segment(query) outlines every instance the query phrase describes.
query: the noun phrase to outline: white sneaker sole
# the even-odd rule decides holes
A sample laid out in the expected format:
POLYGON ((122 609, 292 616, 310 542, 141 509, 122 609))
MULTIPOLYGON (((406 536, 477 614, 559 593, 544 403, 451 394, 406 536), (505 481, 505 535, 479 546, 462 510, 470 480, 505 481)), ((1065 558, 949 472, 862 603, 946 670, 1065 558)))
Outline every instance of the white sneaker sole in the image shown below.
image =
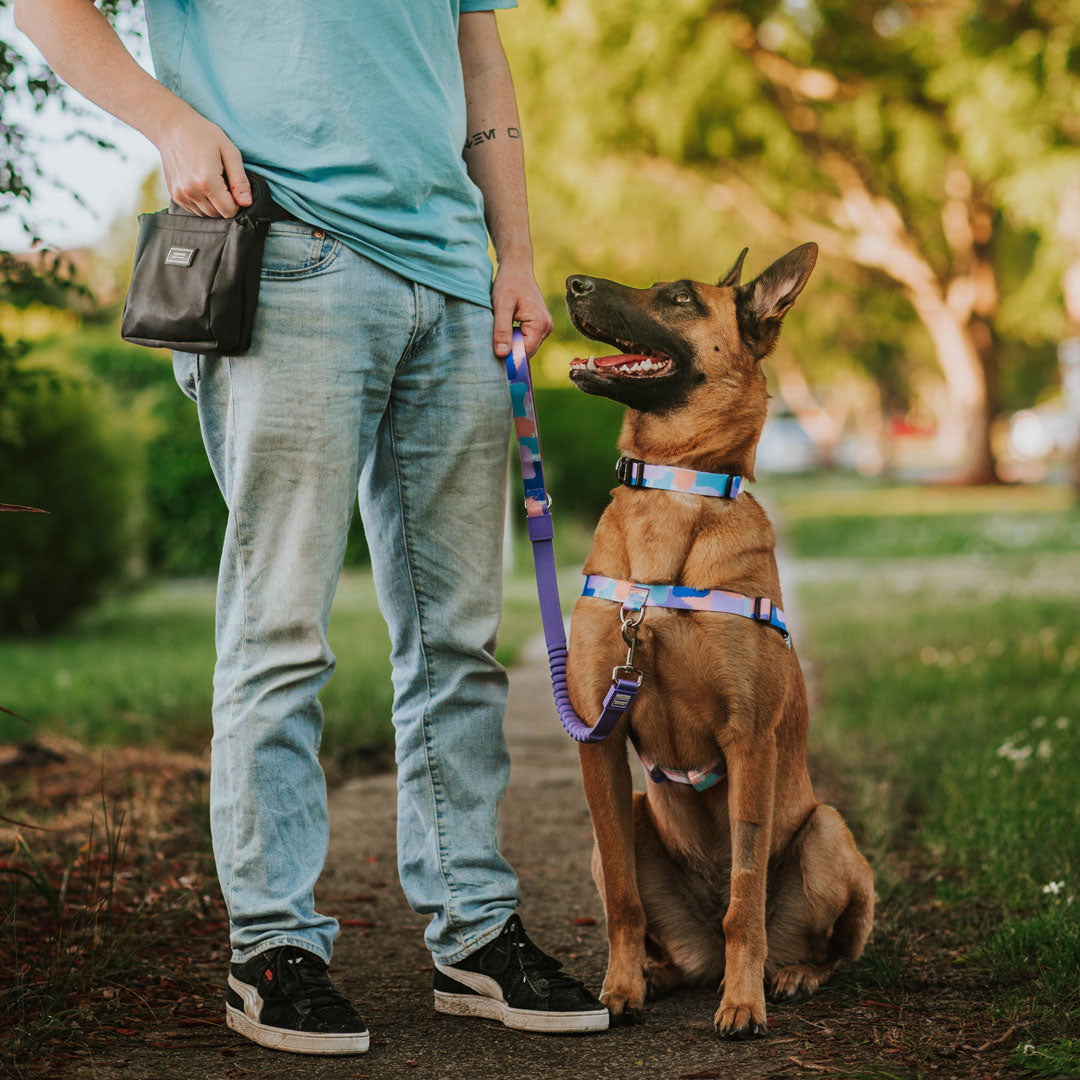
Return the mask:
POLYGON ((472 994, 457 994, 434 990, 434 1006, 437 1011, 451 1015, 480 1017, 499 1021, 508 1027, 528 1031, 554 1033, 576 1033, 606 1030, 609 1026, 609 1014, 607 1009, 576 1012, 556 1012, 516 1009, 501 1001, 488 997, 472 994))
POLYGON ((301 1032, 265 1025, 252 1020, 242 1011, 230 1005, 226 1005, 226 1019, 228 1027, 256 1043, 268 1048, 301 1054, 322 1055, 338 1055, 363 1053, 369 1049, 370 1036, 367 1031, 360 1033, 321 1033, 301 1032))

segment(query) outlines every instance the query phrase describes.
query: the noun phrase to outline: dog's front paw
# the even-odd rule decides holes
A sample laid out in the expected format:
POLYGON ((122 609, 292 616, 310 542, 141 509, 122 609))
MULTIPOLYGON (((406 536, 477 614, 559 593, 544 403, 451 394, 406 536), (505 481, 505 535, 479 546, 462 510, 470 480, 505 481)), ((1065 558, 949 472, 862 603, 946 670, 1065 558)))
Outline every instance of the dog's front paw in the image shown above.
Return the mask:
POLYGON ((767 1034, 767 1025, 764 999, 751 1003, 739 1003, 729 1002, 726 995, 714 1017, 714 1031, 721 1037, 731 1039, 742 1040, 761 1037, 767 1034))
POLYGON ((641 1024, 644 1020, 645 984, 643 979, 641 987, 632 989, 616 988, 609 990, 605 987, 600 996, 600 1000, 608 1009, 612 1026, 641 1024))

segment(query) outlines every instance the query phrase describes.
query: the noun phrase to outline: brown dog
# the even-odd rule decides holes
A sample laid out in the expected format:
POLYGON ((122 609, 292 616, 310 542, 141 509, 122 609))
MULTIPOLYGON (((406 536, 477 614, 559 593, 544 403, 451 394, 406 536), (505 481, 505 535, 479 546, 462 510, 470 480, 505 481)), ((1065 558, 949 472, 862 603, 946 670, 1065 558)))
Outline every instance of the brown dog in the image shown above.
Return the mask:
MULTIPOLYGON (((649 606, 639 630, 638 662, 646 677, 635 706, 605 741, 579 746, 583 778, 595 834, 593 873, 605 906, 610 959, 601 997, 616 1022, 640 1022, 646 996, 685 984, 722 981, 723 996, 713 1022, 720 1035, 743 1038, 766 1033, 765 978, 777 999, 809 995, 826 980, 839 957, 858 957, 870 933, 873 915, 873 875, 837 810, 816 801, 806 766, 807 698, 798 660, 777 629, 739 616, 649 606), (649 783, 646 794, 632 792, 627 739, 647 758, 678 770, 700 769, 724 756, 728 778, 701 792, 680 783, 649 783)), ((618 448, 625 455, 645 462, 753 477, 755 450, 767 412, 766 382, 760 363, 776 342, 782 320, 805 284, 816 261, 817 247, 810 243, 790 251, 749 284, 739 285, 744 252, 717 286, 682 280, 638 290, 602 279, 573 276, 566 281, 569 316, 582 334, 615 345, 623 354, 573 363, 570 376, 578 388, 628 405, 618 448)), ((733 500, 672 491, 618 487, 597 528, 585 572, 640 583, 725 589, 782 605, 771 524, 754 497, 744 492, 733 500)), ((619 607, 609 600, 583 596, 574 607, 568 669, 570 700, 583 718, 596 717, 615 665, 624 663, 619 607)))

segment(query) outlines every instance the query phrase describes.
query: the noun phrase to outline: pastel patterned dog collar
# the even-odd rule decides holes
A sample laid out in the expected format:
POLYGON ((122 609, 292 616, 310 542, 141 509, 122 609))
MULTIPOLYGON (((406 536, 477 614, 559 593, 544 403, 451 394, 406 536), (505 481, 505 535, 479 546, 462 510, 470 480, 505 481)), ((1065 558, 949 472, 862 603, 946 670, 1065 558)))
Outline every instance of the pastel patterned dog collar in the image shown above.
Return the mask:
POLYGON ((708 496, 735 499, 742 489, 742 476, 731 474, 701 472, 680 467, 650 464, 624 456, 619 458, 616 464, 616 473, 621 484, 633 488, 652 488, 708 496))
POLYGON ((625 580, 613 579, 599 575, 587 575, 582 595, 619 602, 625 607, 635 609, 645 605, 686 610, 727 613, 753 619, 779 630, 790 646, 790 639, 783 613, 768 597, 751 597, 718 589, 702 590, 682 586, 655 584, 644 585, 625 580))

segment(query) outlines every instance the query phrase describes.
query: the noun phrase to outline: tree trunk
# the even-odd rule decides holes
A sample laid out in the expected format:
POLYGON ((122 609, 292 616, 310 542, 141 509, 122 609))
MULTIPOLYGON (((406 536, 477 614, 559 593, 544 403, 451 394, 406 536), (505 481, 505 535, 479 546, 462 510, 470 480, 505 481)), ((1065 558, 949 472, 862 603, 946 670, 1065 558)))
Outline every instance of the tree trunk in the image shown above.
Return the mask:
POLYGON ((962 463, 963 471, 959 479, 971 484, 986 484, 999 482, 990 439, 991 423, 995 413, 992 390, 992 380, 994 341, 982 320, 961 319, 948 305, 936 288, 908 289, 911 302, 930 335, 939 366, 943 374, 950 405, 950 415, 942 420, 941 443, 943 451, 952 461, 962 463))

